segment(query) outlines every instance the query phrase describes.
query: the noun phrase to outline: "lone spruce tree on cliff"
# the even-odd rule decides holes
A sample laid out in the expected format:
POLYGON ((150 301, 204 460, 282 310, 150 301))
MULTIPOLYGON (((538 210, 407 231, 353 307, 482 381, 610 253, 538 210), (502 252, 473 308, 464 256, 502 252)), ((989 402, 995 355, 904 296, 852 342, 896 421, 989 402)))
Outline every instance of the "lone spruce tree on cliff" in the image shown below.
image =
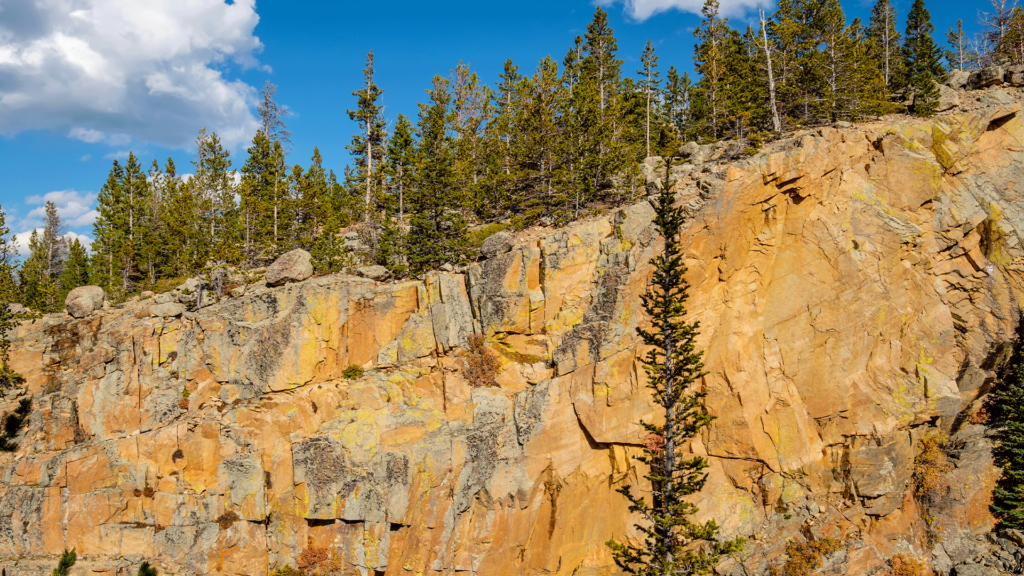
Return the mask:
POLYGON ((630 511, 639 513, 643 520, 634 527, 645 537, 638 546, 609 541, 616 564, 627 573, 639 576, 671 576, 709 573, 723 555, 739 550, 742 541, 717 541, 718 527, 714 520, 696 524, 690 519, 698 510, 686 497, 701 490, 707 479, 708 461, 699 455, 687 458, 680 452, 685 441, 693 438, 713 420, 703 405, 705 394, 694 387, 703 374, 702 352, 694 346, 700 323, 684 321, 689 285, 685 279, 686 268, 678 238, 685 216, 683 209, 675 207, 669 179, 670 163, 666 168, 665 188, 656 200, 654 223, 664 239, 664 251, 651 260, 654 270, 651 284, 642 298, 644 308, 651 320, 651 330, 636 329, 642 340, 650 349, 643 361, 655 402, 664 409, 664 425, 640 422, 649 435, 643 453, 635 458, 648 465, 650 470, 645 477, 651 484, 650 502, 627 484, 617 490, 630 501, 630 511))

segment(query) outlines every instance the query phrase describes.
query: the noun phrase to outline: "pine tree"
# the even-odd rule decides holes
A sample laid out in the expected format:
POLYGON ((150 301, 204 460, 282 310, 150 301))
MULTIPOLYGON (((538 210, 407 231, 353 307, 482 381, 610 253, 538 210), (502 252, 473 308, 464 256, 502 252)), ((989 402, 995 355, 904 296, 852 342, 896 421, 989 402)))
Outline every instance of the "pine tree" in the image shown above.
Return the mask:
POLYGON ((963 71, 972 67, 976 62, 978 55, 973 49, 963 29, 963 22, 961 18, 956 24, 956 28, 949 27, 946 38, 950 49, 945 52, 946 60, 950 70, 956 70, 963 71))
POLYGON ((64 237, 64 227, 55 206, 51 201, 46 201, 44 208, 44 227, 41 234, 34 229, 29 240, 29 254, 20 270, 20 283, 23 289, 23 305, 46 313, 59 309, 61 288, 60 277, 67 255, 67 242, 64 237))
POLYGON ((21 381, 21 376, 12 371, 8 365, 10 347, 9 332, 17 326, 17 321, 10 306, 18 301, 18 287, 15 279, 17 251, 14 238, 10 236, 10 230, 6 224, 6 214, 0 207, 0 389, 6 389, 21 381))
POLYGON ((69 576, 71 568, 74 566, 77 560, 77 555, 74 548, 70 552, 65 549, 60 558, 57 567, 52 572, 52 576, 69 576))
POLYGON ((387 169, 390 197, 389 210, 398 215, 398 221, 400 225, 405 222, 405 196, 406 190, 414 174, 415 154, 414 128, 406 116, 399 114, 393 130, 388 141, 387 156, 387 169))
POLYGON ((431 103, 421 104, 418 123, 419 147, 417 154, 415 188, 409 196, 410 212, 410 229, 408 233, 408 256, 410 268, 418 272, 434 268, 446 263, 456 263, 462 259, 466 246, 466 228, 461 214, 451 207, 456 205, 451 200, 453 184, 455 176, 453 167, 454 143, 448 131, 449 122, 448 115, 452 97, 449 88, 449 81, 439 76, 434 76, 433 89, 428 91, 431 103))
POLYGON ((137 576, 158 576, 158 570, 146 561, 144 561, 140 566, 137 572, 137 576))
POLYGON ((684 457, 682 443, 693 438, 713 420, 702 403, 706 394, 696 388, 704 374, 702 354, 695 346, 700 323, 685 320, 689 284, 685 278, 687 270, 679 237, 685 218, 685 209, 676 206, 669 179, 671 164, 666 167, 666 186, 657 199, 654 222, 665 243, 662 252, 651 260, 654 270, 648 290, 640 297, 650 320, 652 329, 637 328, 640 338, 650 349, 643 361, 648 387, 652 390, 656 404, 664 410, 664 423, 660 425, 641 422, 648 435, 643 454, 636 458, 650 468, 645 478, 651 483, 651 502, 627 484, 617 490, 630 501, 630 511, 641 514, 644 522, 634 527, 645 537, 639 546, 609 541, 616 564, 626 573, 642 576, 701 574, 711 572, 721 555, 738 550, 740 541, 717 542, 718 527, 714 520, 695 524, 690 518, 699 511, 686 497, 699 492, 706 483, 708 463, 702 456, 684 457))
POLYGON ((931 35, 934 28, 930 21, 930 15, 922 0, 915 0, 908 15, 903 50, 904 74, 903 85, 905 89, 905 97, 912 100, 911 110, 915 115, 926 116, 934 113, 938 104, 939 93, 937 82, 944 78, 945 71, 940 62, 942 54, 931 35))
POLYGON ((701 76, 694 89, 695 103, 699 111, 697 115, 703 117, 701 132, 713 139, 718 139, 721 131, 721 122, 724 118, 724 88, 726 68, 725 56, 728 33, 727 20, 719 17, 719 0, 706 0, 702 9, 703 20, 694 33, 697 40, 694 49, 694 67, 701 76))
POLYGON ((900 41, 901 36, 897 30, 897 13, 889 0, 878 0, 872 9, 867 30, 867 37, 874 42, 874 57, 882 71, 884 83, 889 91, 893 91, 898 85, 898 79, 902 74, 902 68, 903 60, 900 55, 901 48, 900 41))
POLYGON ((75 288, 89 284, 88 254, 83 244, 76 238, 69 244, 68 255, 63 267, 60 280, 61 292, 57 302, 62 304, 68 293, 75 288))
POLYGON ((993 392, 991 403, 993 410, 993 427, 996 431, 995 455, 997 464, 1003 470, 997 483, 990 508, 1002 528, 1024 529, 1024 340, 1019 326, 1013 354, 1000 384, 993 392))
POLYGON ((351 143, 347 148, 355 158, 356 167, 364 197, 363 212, 364 220, 369 222, 372 211, 374 169, 374 161, 381 159, 386 126, 383 116, 383 106, 378 102, 383 92, 374 81, 374 57, 371 50, 367 55, 363 87, 351 94, 357 97, 357 106, 355 110, 348 110, 349 118, 358 124, 360 131, 353 136, 351 143))
POLYGON ((157 246, 159 262, 158 272, 161 277, 183 277, 192 275, 204 264, 205 256, 203 251, 206 223, 202 221, 199 211, 199 204, 192 187, 183 184, 177 174, 175 165, 172 159, 168 158, 161 172, 152 184, 161 198, 161 209, 157 216, 159 220, 157 246))
POLYGON ((658 58, 649 39, 641 56, 642 69, 636 72, 641 75, 640 87, 644 90, 646 107, 645 114, 645 156, 651 156, 651 128, 652 106, 657 106, 656 97, 658 95, 661 81, 659 77, 660 73, 657 69, 658 58))
POLYGON ((285 187, 280 183, 286 179, 280 144, 272 142, 263 131, 259 130, 254 137, 251 146, 247 149, 248 157, 241 171, 241 180, 239 190, 240 199, 239 210, 240 214, 243 252, 246 261, 251 267, 270 262, 278 253, 278 242, 279 238, 278 221, 282 211, 282 192, 285 187))
POLYGON ((667 75, 666 82, 662 97, 664 104, 664 113, 666 121, 678 139, 682 139, 689 131, 690 123, 690 99, 691 81, 687 72, 680 76, 675 66, 670 66, 667 75))
POLYGON ((267 80, 261 92, 261 100, 257 109, 262 130, 272 142, 281 142, 285 144, 291 144, 290 138, 291 132, 287 130, 287 126, 283 119, 292 113, 286 107, 282 107, 275 101, 277 86, 267 80))
POLYGON ((209 259, 223 263, 237 263, 241 256, 237 248, 240 241, 239 219, 235 199, 234 173, 229 151, 225 149, 216 133, 207 134, 203 128, 196 140, 197 153, 193 161, 194 175, 185 184, 190 190, 198 209, 198 223, 206 228, 201 233, 198 252, 200 266, 204 266, 209 259))
POLYGON ((123 191, 124 171, 116 159, 105 183, 98 194, 97 201, 98 216, 94 223, 93 234, 93 250, 90 280, 92 284, 102 287, 111 299, 117 301, 125 294, 122 279, 122 271, 130 261, 130 250, 127 238, 127 211, 123 191))

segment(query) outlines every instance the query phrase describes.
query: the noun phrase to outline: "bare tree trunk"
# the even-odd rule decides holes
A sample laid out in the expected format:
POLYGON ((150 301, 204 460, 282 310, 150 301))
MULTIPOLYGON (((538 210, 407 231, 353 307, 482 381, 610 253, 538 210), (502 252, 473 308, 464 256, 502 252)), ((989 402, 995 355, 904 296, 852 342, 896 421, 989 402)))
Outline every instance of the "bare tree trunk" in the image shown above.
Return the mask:
POLYGON ((759 10, 760 15, 761 29, 764 45, 764 50, 766 57, 767 70, 768 74, 770 102, 770 110, 772 114, 773 128, 775 132, 781 132, 781 121, 778 110, 776 98, 776 89, 770 49, 766 33, 766 24, 763 10, 759 10))

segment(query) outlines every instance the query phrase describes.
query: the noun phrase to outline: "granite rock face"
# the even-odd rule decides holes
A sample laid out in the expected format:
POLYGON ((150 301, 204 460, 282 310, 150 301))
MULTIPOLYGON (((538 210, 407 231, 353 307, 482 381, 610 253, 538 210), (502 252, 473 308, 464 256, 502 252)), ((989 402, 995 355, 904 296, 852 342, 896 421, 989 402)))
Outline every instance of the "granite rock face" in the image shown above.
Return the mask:
MULTIPOLYGON (((639 484, 640 420, 657 418, 638 359, 644 353, 634 329, 645 321, 640 302, 659 243, 647 200, 631 206, 514 244, 460 273, 431 273, 422 280, 386 284, 351 276, 323 276, 272 288, 258 285, 192 312, 143 300, 76 319, 56 314, 22 324, 13 334, 12 367, 26 377, 24 389, 0 400, 0 411, 10 412, 24 394, 33 398, 33 413, 15 454, 0 454, 0 565, 8 575, 49 574, 61 550, 76 547, 81 559, 74 573, 124 574, 149 559, 165 574, 263 575, 296 561, 307 547, 333 550, 352 574, 617 574, 605 541, 636 537, 625 501, 614 490, 623 483, 639 484), (479 333, 502 362, 496 387, 473 388, 464 376, 466 341, 479 333), (341 375, 353 363, 366 369, 356 381, 341 375)), ((678 196, 692 214, 683 238, 692 289, 689 310, 699 322, 708 375, 701 382, 716 422, 686 449, 711 458, 710 481, 694 502, 727 533, 748 537, 746 551, 719 566, 721 574, 760 575, 783 554, 787 538, 834 536, 844 547, 828 563, 835 574, 870 574, 896 553, 913 553, 944 574, 969 572, 992 550, 988 501, 996 475, 986 428, 970 423, 1011 348, 1024 292, 1024 202, 1024 121, 1015 103, 927 120, 807 132, 739 162, 714 164, 714 154, 701 155, 702 171, 680 180, 678 196), (955 464, 940 495, 915 496, 912 478, 919 440, 935 430, 950 434, 955 464)))

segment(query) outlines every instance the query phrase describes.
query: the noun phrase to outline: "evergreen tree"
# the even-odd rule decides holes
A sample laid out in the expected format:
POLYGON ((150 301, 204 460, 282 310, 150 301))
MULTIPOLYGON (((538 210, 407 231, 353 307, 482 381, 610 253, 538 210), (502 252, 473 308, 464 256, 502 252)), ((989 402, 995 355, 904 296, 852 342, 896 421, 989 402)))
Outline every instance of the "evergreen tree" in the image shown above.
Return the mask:
POLYGON ((61 292, 57 303, 63 303, 68 293, 75 288, 89 284, 88 254, 83 244, 76 238, 69 244, 68 255, 63 267, 60 280, 61 292))
POLYGON ((137 572, 137 576, 158 576, 158 570, 146 561, 144 561, 140 566, 137 572))
POLYGON ((202 220, 199 211, 199 204, 192 187, 183 184, 177 174, 175 165, 172 159, 168 158, 162 170, 151 184, 158 191, 161 208, 157 215, 158 221, 157 229, 158 275, 165 277, 183 277, 193 275, 204 263, 205 254, 203 250, 206 225, 202 220))
POLYGON ((915 115, 924 116, 933 114, 938 104, 939 93, 937 82, 944 78, 945 71, 940 62, 942 54, 931 35, 934 28, 930 21, 930 15, 922 0, 915 0, 908 15, 904 43, 902 50, 904 66, 904 74, 903 85, 905 89, 905 97, 912 100, 911 110, 915 115))
POLYGON ((900 55, 901 48, 900 41, 901 36, 897 30, 897 12, 889 0, 878 0, 872 9, 867 30, 867 37, 874 42, 873 56, 882 72, 884 82, 888 90, 893 91, 897 86, 897 80, 902 74, 902 68, 903 60, 900 55))
POLYGON ((125 287, 124 270, 130 266, 131 254, 127 236, 127 212, 125 197, 123 192, 124 172, 118 161, 114 160, 111 170, 97 197, 97 208, 98 216, 94 223, 93 234, 93 250, 90 283, 102 287, 113 300, 118 300, 124 295, 125 287))
POLYGON ((19 382, 21 377, 9 368, 9 352, 11 343, 8 337, 10 330, 17 326, 17 321, 10 306, 18 301, 18 287, 15 280, 17 251, 14 238, 10 234, 10 230, 6 224, 6 214, 0 207, 0 389, 6 389, 19 382))
POLYGON ((375 84, 374 56, 371 50, 367 55, 363 87, 351 94, 357 97, 357 106, 355 110, 348 110, 349 118, 358 124, 360 131, 353 136, 351 143, 347 148, 355 158, 356 168, 364 198, 363 210, 364 220, 369 221, 371 216, 375 159, 381 160, 386 124, 383 118, 383 107, 378 101, 384 92, 375 84))
POLYGON ((657 106, 656 97, 658 95, 661 81, 659 77, 660 73, 657 69, 658 58, 650 40, 648 40, 640 59, 642 68, 636 72, 641 75, 640 85, 644 91, 645 97, 645 156, 651 156, 651 128, 652 106, 657 106))
POLYGON ((56 311, 59 307, 61 290, 60 277, 67 255, 67 241, 64 237, 64 227, 55 206, 51 201, 47 201, 44 208, 45 220, 44 227, 41 234, 34 230, 31 234, 29 242, 29 255, 20 271, 20 283, 23 288, 23 304, 31 308, 46 312, 56 311))
POLYGON ((399 225, 405 222, 405 192, 414 174, 415 152, 414 127, 405 115, 399 114, 393 130, 388 141, 387 156, 387 171, 390 196, 389 211, 397 213, 399 225))
POLYGON ((57 567, 52 572, 52 576, 69 576, 71 568, 74 566, 77 560, 77 555, 74 548, 70 552, 65 549, 60 558, 57 567))
POLYGON ((956 24, 956 28, 949 27, 946 38, 950 49, 945 52, 946 60, 950 70, 957 70, 962 71, 972 68, 976 62, 978 55, 973 49, 970 42, 963 29, 963 22, 961 18, 956 24))
POLYGON ((694 67, 701 76, 694 89, 694 99, 698 112, 697 116, 703 118, 701 132, 714 140, 719 138, 721 129, 721 122, 724 118, 724 102, 726 63, 726 43, 729 33, 726 19, 719 17, 719 0, 706 0, 702 9, 703 20, 694 33, 697 39, 694 49, 694 67))
POLYGON ((649 435, 643 453, 637 459, 650 467, 646 478, 651 484, 651 501, 635 493, 628 483, 617 490, 630 501, 630 511, 640 514, 645 522, 634 527, 645 537, 639 546, 609 541, 616 564, 626 573, 644 576, 699 574, 711 572, 721 555, 738 550, 739 541, 716 542, 718 527, 714 520, 696 524, 690 519, 698 510, 686 497, 699 492, 706 483, 708 463, 702 456, 684 457, 683 442, 693 438, 712 421, 703 404, 704 393, 697 389, 698 382, 704 376, 702 354, 695 345, 700 323, 685 321, 688 290, 683 250, 679 236, 685 217, 684 208, 674 206, 676 196, 670 191, 670 162, 666 169, 666 185, 657 199, 654 222, 664 241, 663 251, 650 261, 655 269, 648 290, 641 296, 644 308, 650 318, 651 330, 637 328, 640 339, 651 349, 643 360, 648 387, 652 390, 656 404, 664 410, 664 424, 641 423, 649 435))
POLYGON ((260 124, 264 134, 273 142, 291 143, 290 138, 291 132, 287 130, 287 126, 283 119, 291 113, 288 109, 279 105, 275 99, 278 87, 267 80, 261 92, 261 100, 257 108, 260 119, 260 124))
POLYGON ((259 130, 254 137, 251 145, 248 149, 248 157, 241 171, 239 214, 241 218, 242 251, 246 261, 251 267, 271 262, 279 253, 279 221, 284 212, 283 202, 287 176, 284 172, 283 152, 279 143, 271 141, 263 131, 259 130))
POLYGON ((456 263, 460 261, 466 248, 466 228, 461 213, 451 208, 456 204, 450 200, 453 193, 454 171, 453 167, 454 143, 448 131, 449 121, 448 117, 451 100, 449 81, 439 76, 435 76, 432 90, 428 91, 431 103, 421 104, 418 123, 419 147, 417 154, 415 188, 409 196, 410 212, 410 227, 407 244, 409 265, 415 272, 424 271, 448 263, 456 263))
POLYGON ((1002 471, 1001 476, 997 483, 990 508, 993 514, 999 521, 1000 528, 1024 529, 1024 340, 1022 336, 1024 320, 1019 327, 1013 355, 1000 385, 993 391, 991 403, 993 410, 993 426, 996 431, 995 458, 1002 471))
MULTIPOLYGON (((691 81, 687 72, 680 76, 675 66, 670 66, 667 75, 666 82, 662 97, 664 104, 664 114, 667 124, 678 139, 682 139, 689 129, 690 125, 690 99, 691 81)), ((671 155, 667 150, 662 153, 671 155)))
MULTIPOLYGON (((193 177, 185 183, 198 209, 198 223, 205 227, 200 236, 200 245, 198 249, 199 265, 204 266, 209 259, 223 263, 237 263, 241 256, 237 248, 241 234, 235 196, 234 173, 229 151, 225 149, 216 133, 207 134, 204 128, 198 136, 196 157, 192 162, 194 170, 193 177)), ((275 192, 279 184, 275 179, 275 192)), ((275 144, 280 150, 280 143, 275 144)))

